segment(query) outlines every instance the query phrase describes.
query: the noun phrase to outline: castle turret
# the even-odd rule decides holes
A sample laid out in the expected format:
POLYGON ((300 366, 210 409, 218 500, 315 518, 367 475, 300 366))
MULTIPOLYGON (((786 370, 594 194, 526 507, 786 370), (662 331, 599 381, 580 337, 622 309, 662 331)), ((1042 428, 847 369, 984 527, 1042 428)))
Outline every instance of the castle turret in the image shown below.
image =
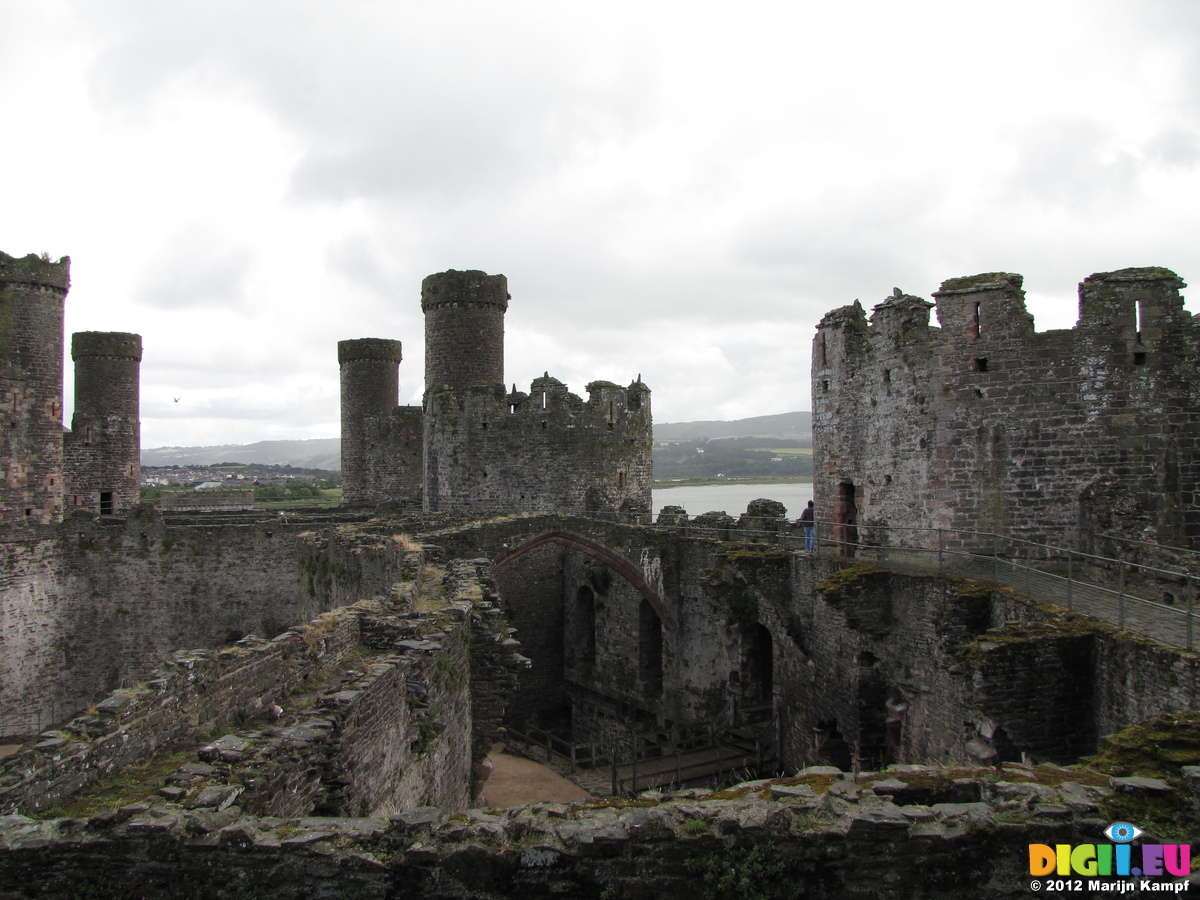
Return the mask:
POLYGON ((367 502, 375 499, 368 490, 368 473, 373 467, 372 460, 378 455, 370 434, 368 422, 386 416, 398 406, 399 390, 398 368, 402 358, 402 347, 400 341, 373 338, 340 341, 338 345, 341 403, 341 460, 343 504, 367 502))
POLYGON ((142 346, 140 334, 81 331, 72 335, 72 358, 75 369, 75 403, 71 431, 64 439, 64 471, 68 507, 90 509, 105 515, 123 512, 138 502, 140 475, 140 368, 142 346))
POLYGON ((62 518, 62 467, 63 309, 70 282, 68 256, 56 262, 34 255, 18 258, 0 254, 0 425, 0 526, 18 523, 50 523, 62 518))
POLYGON ((476 384, 494 385, 504 383, 504 318, 509 299, 506 276, 490 275, 478 270, 460 271, 450 270, 426 277, 422 283, 422 310, 425 316, 425 390, 429 391, 441 385, 448 385, 462 403, 470 386, 476 384))

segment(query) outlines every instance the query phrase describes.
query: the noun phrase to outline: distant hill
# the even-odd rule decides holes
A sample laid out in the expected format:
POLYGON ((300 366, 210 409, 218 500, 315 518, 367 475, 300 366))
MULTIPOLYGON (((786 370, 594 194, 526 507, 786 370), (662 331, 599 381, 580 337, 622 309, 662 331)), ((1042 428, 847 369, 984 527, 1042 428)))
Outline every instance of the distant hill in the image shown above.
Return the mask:
POLYGON ((141 450, 141 464, 145 466, 169 466, 210 465, 226 462, 249 464, 279 465, 340 471, 340 438, 263 441, 246 445, 223 445, 203 447, 167 447, 141 450))
POLYGON ((777 437, 811 440, 812 412, 790 412, 776 415, 760 416, 728 421, 700 421, 677 423, 654 423, 654 440, 659 441, 692 441, 709 439, 751 437, 777 437))
MULTIPOLYGON (((226 462, 250 464, 283 465, 340 471, 340 438, 262 441, 246 445, 222 445, 202 447, 166 447, 141 450, 141 463, 146 466, 209 465, 226 462)), ((655 441, 693 441, 709 439, 747 437, 776 437, 806 441, 811 439, 811 412, 792 412, 730 421, 704 421, 654 424, 655 441)))

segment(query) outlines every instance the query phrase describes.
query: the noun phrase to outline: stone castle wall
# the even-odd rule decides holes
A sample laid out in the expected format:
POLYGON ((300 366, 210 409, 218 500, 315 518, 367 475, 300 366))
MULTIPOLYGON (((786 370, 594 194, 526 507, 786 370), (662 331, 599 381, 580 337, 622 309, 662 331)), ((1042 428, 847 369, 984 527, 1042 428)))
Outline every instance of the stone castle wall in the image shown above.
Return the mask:
POLYGON ((504 317, 510 297, 505 276, 487 274, 477 270, 462 271, 451 270, 427 276, 422 282, 421 305, 425 320, 425 391, 445 386, 460 397, 465 397, 472 386, 504 383, 504 317))
MULTIPOLYGON (((831 312, 820 322, 813 346, 814 492, 819 517, 855 524, 860 538, 871 541, 877 524, 943 530, 948 545, 973 544, 967 531, 996 532, 1019 539, 1106 553, 1112 538, 1134 538, 1193 548, 1200 546, 1200 508, 1197 504, 1200 381, 1195 377, 1200 331, 1182 305, 1182 279, 1166 269, 1144 268, 1092 275, 1080 285, 1080 318, 1076 328, 1036 333, 1025 309, 1021 275, 998 273, 948 280, 935 295, 939 328, 929 325, 930 302, 898 292, 876 308, 869 321, 858 303, 831 312)), ((890 534, 888 541, 931 542, 928 535, 890 534)))
POLYGON ((64 257, 56 263, 32 254, 19 259, 0 252, 0 412, 3 416, 0 440, 0 526, 52 523, 61 520, 63 491, 62 407, 63 387, 63 306, 70 284, 70 258, 64 257))
POLYGON ((454 564, 436 586, 421 583, 427 569, 418 549, 396 594, 325 613, 311 623, 292 627, 272 639, 246 638, 221 650, 179 651, 132 688, 118 691, 0 764, 0 814, 37 814, 69 801, 82 789, 135 765, 144 765, 169 753, 196 751, 200 762, 183 763, 162 796, 187 809, 207 808, 206 797, 219 796, 258 816, 379 815, 425 805, 461 810, 471 799, 472 769, 488 751, 500 724, 491 694, 509 690, 515 642, 507 641, 506 619, 495 616, 494 592, 471 564, 454 564), (412 600, 427 590, 446 598, 440 609, 415 613, 412 600))
POLYGON ((639 380, 625 388, 606 382, 592 382, 586 403, 549 375, 534 381, 529 393, 504 391, 504 318, 509 298, 505 276, 452 270, 427 277, 421 286, 426 340, 425 400, 423 408, 397 407, 400 342, 378 339, 340 341, 343 502, 347 504, 421 503, 427 511, 491 510, 528 511, 571 509, 650 511, 652 426, 649 389, 639 380))
POLYGON ((68 510, 82 509, 104 514, 124 513, 138 502, 140 482, 140 363, 142 356, 141 336, 134 334, 95 332, 83 332, 72 335, 72 355, 75 371, 75 403, 71 431, 63 435, 65 503, 68 510))
POLYGON ((422 425, 420 407, 398 407, 399 387, 398 367, 401 360, 401 342, 383 339, 360 339, 338 342, 341 391, 341 430, 342 498, 345 505, 374 504, 385 501, 404 502, 419 506, 421 501, 422 451, 422 425))
POLYGON ((197 490, 165 490, 160 493, 159 506, 166 512, 248 511, 254 509, 254 489, 250 487, 233 487, 197 490))
POLYGON ((548 376, 533 381, 530 393, 504 393, 502 386, 472 389, 463 402, 449 390, 432 391, 427 398, 425 417, 425 508, 429 510, 499 510, 509 512, 561 510, 634 510, 650 512, 652 479, 652 421, 649 389, 638 381, 625 388, 604 381, 588 384, 588 401, 568 392, 563 383, 548 376))
POLYGON ((275 635, 330 608, 389 591, 403 565, 404 554, 389 542, 371 540, 371 552, 365 552, 352 531, 314 530, 304 520, 285 522, 248 516, 243 524, 169 524, 142 508, 123 521, 102 522, 85 514, 72 517, 55 533, 33 541, 4 543, 0 611, 0 734, 26 734, 41 730, 121 686, 131 684, 180 647, 221 646, 249 634, 275 635))
MULTIPOLYGON (((855 747, 866 768, 895 763, 980 764, 1021 758, 1065 762, 1094 751, 1099 737, 1154 715, 1200 705, 1200 665, 1194 655, 1166 648, 1095 620, 1044 607, 1011 591, 957 578, 910 575, 841 560, 797 554, 776 545, 725 543, 689 535, 690 526, 659 530, 551 516, 502 520, 439 533, 432 538, 447 555, 488 553, 495 560, 513 557, 496 571, 498 589, 532 663, 508 712, 516 723, 570 714, 577 740, 619 738, 633 727, 653 733, 673 725, 721 724, 764 705, 778 717, 781 761, 789 767, 817 764, 851 765, 855 747), (662 598, 662 616, 648 616, 646 597, 625 578, 581 549, 586 541, 599 542, 636 564, 662 598), (545 543, 554 534, 568 544, 545 543), (527 542, 536 549, 516 553, 527 542)), ((727 516, 729 537, 740 536, 736 519, 727 516)))
MULTIPOLYGON (((502 811, 421 808, 386 818, 273 817, 249 814, 238 806, 181 809, 163 800, 127 806, 86 820, 0 818, 0 896, 79 897, 105 889, 133 896, 192 897, 201 889, 266 893, 279 898, 338 897, 496 900, 519 897, 651 898, 701 896, 729 885, 727 896, 781 896, 899 900, 921 897, 1022 899, 1039 890, 1058 895, 1052 880, 1031 878, 1029 845, 1110 845, 1102 834, 1121 798, 1154 809, 1157 780, 1103 776, 1098 772, 1013 766, 976 770, 903 767, 894 771, 855 774, 822 767, 785 779, 751 782, 716 794, 693 790, 602 805, 535 804, 502 811)), ((1146 881, 1154 891, 1186 891, 1189 880, 1170 877, 1162 868, 1155 877, 1066 878, 1073 896, 1102 897, 1136 890, 1146 881)), ((1136 866, 1151 842, 1172 844, 1172 863, 1178 865, 1179 830, 1159 836, 1157 828, 1132 847, 1136 866)), ((1195 822, 1195 796, 1181 800, 1180 821, 1195 822)), ((1191 790, 1200 792, 1200 772, 1194 773, 1191 790)))

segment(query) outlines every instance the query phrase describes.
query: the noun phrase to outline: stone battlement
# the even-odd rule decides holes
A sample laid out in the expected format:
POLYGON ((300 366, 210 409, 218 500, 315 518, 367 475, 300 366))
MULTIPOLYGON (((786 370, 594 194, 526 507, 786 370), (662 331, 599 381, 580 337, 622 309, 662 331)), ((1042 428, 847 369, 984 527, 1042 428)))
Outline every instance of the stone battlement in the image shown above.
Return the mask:
POLYGON ((24 257, 16 257, 0 252, 0 283, 43 286, 57 289, 65 294, 70 286, 70 257, 65 256, 56 262, 30 253, 24 257))
POLYGON ((815 500, 823 515, 850 525, 876 523, 944 529, 952 544, 971 542, 957 535, 973 531, 1007 533, 1015 539, 1104 551, 1111 536, 1193 548, 1200 546, 1200 508, 1195 501, 1200 473, 1200 431, 1194 373, 1200 354, 1200 326, 1183 308, 1182 279, 1168 269, 1150 267, 1094 274, 1079 285, 1079 322, 1074 328, 1037 333, 1026 309, 1021 275, 993 273, 946 280, 931 302, 899 291, 875 307, 870 320, 859 303, 831 311, 818 324, 813 350, 815 500), (1107 485, 1120 485, 1121 503, 1101 509, 1094 498, 1113 495, 1107 485))
POLYGON ((649 512, 652 481, 652 422, 649 388, 639 381, 624 387, 607 382, 591 382, 587 401, 570 392, 562 382, 547 375, 532 381, 528 394, 514 390, 505 394, 502 385, 473 387, 463 401, 450 390, 433 390, 427 396, 425 416, 427 508, 527 511, 531 512, 557 509, 630 510, 649 512))
POLYGON ((77 332, 72 335, 72 358, 91 357, 125 359, 141 362, 142 357, 142 347, 141 336, 136 334, 105 332, 77 332))
POLYGON ((639 379, 626 388, 603 380, 590 383, 586 402, 549 374, 533 381, 528 393, 504 390, 504 317, 510 297, 505 276, 453 269, 426 277, 422 284, 422 309, 425 315, 425 391, 423 407, 398 407, 400 342, 375 339, 340 341, 343 502, 349 505, 389 503, 420 504, 427 510, 488 510, 541 511, 566 508, 650 510, 652 422, 648 388, 639 379))
POLYGON ((338 341, 338 363, 362 360, 392 362, 398 364, 402 361, 401 342, 395 340, 375 338, 338 341))

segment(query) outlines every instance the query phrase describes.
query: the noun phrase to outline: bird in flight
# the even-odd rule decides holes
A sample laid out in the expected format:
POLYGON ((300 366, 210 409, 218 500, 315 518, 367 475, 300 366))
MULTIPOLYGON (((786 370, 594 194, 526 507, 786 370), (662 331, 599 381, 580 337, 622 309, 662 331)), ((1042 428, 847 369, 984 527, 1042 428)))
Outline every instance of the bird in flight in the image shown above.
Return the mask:
POLYGON ((173 399, 176 404, 179 403, 181 398, 179 397, 174 397, 173 399))

